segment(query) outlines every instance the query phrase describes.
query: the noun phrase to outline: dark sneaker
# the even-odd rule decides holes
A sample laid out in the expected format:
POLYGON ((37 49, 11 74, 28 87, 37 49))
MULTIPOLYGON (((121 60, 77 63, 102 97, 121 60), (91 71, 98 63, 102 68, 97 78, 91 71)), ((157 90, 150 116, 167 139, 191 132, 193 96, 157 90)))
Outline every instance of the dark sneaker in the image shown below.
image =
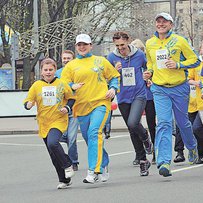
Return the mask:
POLYGON ((183 152, 178 152, 177 155, 173 161, 176 163, 183 162, 185 161, 185 158, 183 152))
POLYGON ((146 152, 146 154, 152 154, 153 152, 153 143, 151 141, 150 136, 147 140, 143 141, 144 148, 146 152))
POLYGON ((197 148, 196 146, 193 150, 189 150, 188 157, 189 163, 191 164, 195 164, 197 162, 198 158, 198 153, 197 148))
POLYGON ((149 174, 149 170, 148 170, 151 165, 151 163, 147 160, 140 160, 140 176, 148 176, 149 174))
POLYGON ((134 167, 135 166, 139 166, 140 164, 140 159, 139 161, 136 157, 134 161, 133 162, 134 167))
POLYGON ((72 166, 72 167, 74 171, 78 171, 78 164, 77 163, 73 163, 72 166))
POLYGON ((105 133, 105 139, 109 139, 110 137, 110 133, 105 133))
POLYGON ((170 165, 168 164, 162 164, 159 168, 159 174, 163 176, 164 177, 172 176, 170 169, 170 165))
POLYGON ((203 157, 199 157, 199 158, 196 163, 197 164, 203 164, 203 157))

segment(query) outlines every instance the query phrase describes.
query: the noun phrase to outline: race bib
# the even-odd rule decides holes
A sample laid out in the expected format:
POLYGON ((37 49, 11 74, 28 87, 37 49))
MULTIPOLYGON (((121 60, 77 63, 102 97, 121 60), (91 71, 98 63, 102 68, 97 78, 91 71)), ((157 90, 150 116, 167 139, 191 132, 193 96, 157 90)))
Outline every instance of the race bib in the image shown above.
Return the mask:
POLYGON ((54 106, 56 103, 56 87, 54 86, 44 86, 46 87, 42 87, 42 95, 43 105, 46 106, 54 106))
POLYGON ((130 67, 128 68, 123 68, 122 70, 122 74, 123 86, 134 86, 136 84, 135 77, 134 67, 130 67))
POLYGON ((157 50, 156 53, 156 61, 157 67, 158 69, 162 69, 167 68, 165 64, 168 58, 168 53, 166 49, 160 49, 162 50, 157 50))
POLYGON ((194 85, 190 85, 190 97, 195 98, 196 98, 196 86, 194 85))

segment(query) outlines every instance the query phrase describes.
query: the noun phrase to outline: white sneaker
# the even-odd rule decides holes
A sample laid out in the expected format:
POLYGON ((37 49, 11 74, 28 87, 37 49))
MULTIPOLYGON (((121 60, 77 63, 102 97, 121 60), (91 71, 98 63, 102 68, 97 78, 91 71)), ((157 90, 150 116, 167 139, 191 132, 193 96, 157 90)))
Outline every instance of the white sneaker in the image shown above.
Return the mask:
POLYGON ((57 187, 57 189, 66 189, 72 184, 71 180, 69 183, 60 182, 57 187))
POLYGON ((100 176, 100 178, 102 182, 107 182, 109 178, 108 166, 107 166, 103 169, 103 173, 98 175, 100 176))
POLYGON ((74 171, 71 165, 70 167, 66 168, 65 171, 65 176, 66 178, 70 178, 74 176, 74 171))
POLYGON ((94 171, 91 171, 89 169, 86 177, 83 181, 83 183, 89 183, 93 184, 100 181, 100 176, 99 175, 94 173, 94 171))

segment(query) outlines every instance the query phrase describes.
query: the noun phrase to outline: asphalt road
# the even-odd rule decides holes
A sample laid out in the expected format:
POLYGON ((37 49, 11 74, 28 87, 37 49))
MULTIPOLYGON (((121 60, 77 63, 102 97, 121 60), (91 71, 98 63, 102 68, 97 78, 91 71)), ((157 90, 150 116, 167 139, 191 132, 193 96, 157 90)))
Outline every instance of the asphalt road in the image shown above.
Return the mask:
MULTIPOLYGON (((78 136, 79 162, 80 160, 79 170, 73 178, 73 184, 67 190, 57 190, 56 187, 58 183, 56 173, 52 165, 45 147, 42 140, 36 135, 0 135, 0 203, 91 203, 164 203, 198 203, 203 202, 203 165, 196 165, 190 166, 187 161, 182 164, 176 164, 172 163, 172 177, 164 178, 159 175, 155 165, 151 165, 149 177, 140 177, 139 172, 139 167, 135 167, 131 164, 134 158, 134 154, 131 142, 127 132, 119 133, 112 133, 112 137, 104 143, 110 156, 110 163, 109 167, 110 173, 110 178, 107 183, 85 184, 82 181, 86 175, 87 165, 87 148, 80 134, 78 136)), ((64 149, 67 150, 67 146, 63 144, 64 149)), ((150 161, 153 157, 149 155, 148 157, 150 161)))

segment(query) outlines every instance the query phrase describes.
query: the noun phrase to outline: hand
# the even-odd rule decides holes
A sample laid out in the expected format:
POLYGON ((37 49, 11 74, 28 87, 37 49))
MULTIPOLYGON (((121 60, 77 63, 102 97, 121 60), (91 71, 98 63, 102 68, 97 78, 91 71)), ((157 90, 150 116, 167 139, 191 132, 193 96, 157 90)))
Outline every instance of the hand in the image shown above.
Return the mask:
POLYGON ((30 109, 34 106, 34 102, 30 101, 28 101, 27 104, 27 108, 30 109))
POLYGON ((201 86, 201 82, 199 81, 194 81, 194 85, 197 87, 200 87, 201 86))
POLYGON ((67 114, 68 112, 68 110, 64 107, 63 106, 60 110, 60 112, 64 113, 62 114, 67 114))
POLYGON ((147 81, 147 87, 150 87, 152 84, 152 82, 149 78, 147 81))
POLYGON ((85 83, 76 83, 72 85, 72 89, 75 90, 76 90, 82 87, 85 83))
POLYGON ((170 69, 177 69, 176 64, 175 60, 174 62, 170 57, 165 63, 166 67, 170 69))
POLYGON ((117 71, 121 70, 122 69, 122 65, 120 61, 116 61, 118 62, 115 62, 115 67, 117 71))
POLYGON ((146 80, 146 81, 152 77, 152 73, 149 71, 144 71, 143 74, 143 79, 146 80))
POLYGON ((112 100, 115 96, 115 90, 116 89, 112 88, 108 90, 106 96, 107 99, 111 98, 112 100))

